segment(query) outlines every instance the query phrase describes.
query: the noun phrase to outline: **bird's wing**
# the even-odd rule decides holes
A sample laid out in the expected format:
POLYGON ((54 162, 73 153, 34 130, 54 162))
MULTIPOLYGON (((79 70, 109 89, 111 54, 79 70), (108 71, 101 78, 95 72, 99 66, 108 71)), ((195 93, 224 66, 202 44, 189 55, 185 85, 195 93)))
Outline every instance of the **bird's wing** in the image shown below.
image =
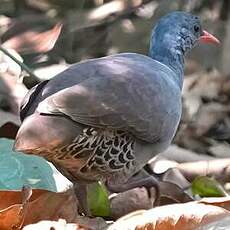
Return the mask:
POLYGON ((48 82, 48 80, 46 80, 36 85, 28 91, 24 98, 23 99, 20 106, 20 120, 23 121, 28 114, 31 109, 31 108, 35 102, 37 97, 38 97, 39 93, 45 86, 48 82))
POLYGON ((180 111, 179 105, 177 101, 180 100, 180 90, 170 79, 174 73, 167 68, 147 57, 142 55, 132 54, 123 54, 95 60, 75 65, 75 75, 87 75, 84 80, 76 84, 70 84, 71 78, 69 78, 68 87, 58 91, 56 89, 58 85, 64 84, 61 74, 55 81, 55 78, 47 84, 47 92, 48 96, 40 103, 37 110, 41 113, 56 114, 63 114, 80 123, 96 127, 106 127, 116 129, 127 130, 137 137, 146 141, 153 142, 160 138, 165 118, 166 117, 172 116, 172 126, 174 125, 180 111), (54 89, 58 92, 50 93, 54 89), (93 74, 89 71, 94 70, 93 74))

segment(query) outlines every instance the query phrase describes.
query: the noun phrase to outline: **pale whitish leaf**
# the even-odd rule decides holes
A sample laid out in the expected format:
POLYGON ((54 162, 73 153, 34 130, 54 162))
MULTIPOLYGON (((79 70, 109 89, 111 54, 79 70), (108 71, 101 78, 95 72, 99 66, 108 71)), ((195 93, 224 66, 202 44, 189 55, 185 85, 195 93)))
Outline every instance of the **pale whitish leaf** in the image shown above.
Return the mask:
POLYGON ((220 207, 210 205, 202 204, 195 202, 188 202, 190 203, 167 205, 163 206, 154 208, 147 211, 137 211, 129 214, 119 219, 112 225, 107 230, 141 230, 145 229, 152 230, 194 230, 203 227, 204 230, 207 225, 214 223, 222 222, 223 218, 229 217, 229 211, 220 207))

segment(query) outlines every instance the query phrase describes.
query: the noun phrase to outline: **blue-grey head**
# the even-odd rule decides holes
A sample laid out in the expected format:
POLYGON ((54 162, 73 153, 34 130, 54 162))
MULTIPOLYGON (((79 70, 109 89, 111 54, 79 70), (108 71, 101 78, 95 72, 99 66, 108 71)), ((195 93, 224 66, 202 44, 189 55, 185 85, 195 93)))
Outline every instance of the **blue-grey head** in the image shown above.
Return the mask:
POLYGON ((168 14, 160 19, 155 26, 152 31, 149 52, 149 56, 165 64, 181 75, 183 75, 183 71, 184 55, 192 49, 196 45, 198 41, 213 43, 219 43, 218 39, 217 39, 212 35, 202 29, 201 23, 199 17, 193 15, 189 13, 177 11, 168 14))

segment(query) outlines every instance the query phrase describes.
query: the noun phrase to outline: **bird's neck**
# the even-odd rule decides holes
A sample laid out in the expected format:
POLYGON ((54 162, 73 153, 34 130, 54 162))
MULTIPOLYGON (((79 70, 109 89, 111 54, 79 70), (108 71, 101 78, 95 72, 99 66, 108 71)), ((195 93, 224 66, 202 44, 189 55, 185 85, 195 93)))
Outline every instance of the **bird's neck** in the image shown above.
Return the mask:
POLYGON ((149 54, 150 57, 164 64, 172 69, 176 74, 177 78, 174 77, 175 82, 177 83, 180 88, 181 90, 183 85, 184 65, 184 55, 183 51, 180 47, 175 41, 171 43, 162 41, 158 41, 154 42, 154 39, 153 41, 150 45, 149 54), (170 48, 169 46, 170 43, 170 48))

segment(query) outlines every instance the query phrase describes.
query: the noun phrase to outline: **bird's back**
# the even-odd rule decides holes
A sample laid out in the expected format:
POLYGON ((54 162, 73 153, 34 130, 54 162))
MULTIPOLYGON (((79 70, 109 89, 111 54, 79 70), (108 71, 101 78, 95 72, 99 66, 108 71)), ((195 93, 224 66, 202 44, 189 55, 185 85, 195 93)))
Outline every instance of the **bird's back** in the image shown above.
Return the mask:
MULTIPOLYGON (((179 120, 181 109, 181 91, 177 84, 176 74, 168 67, 146 56, 131 53, 120 54, 98 59, 94 59, 74 65, 47 83, 42 92, 42 96, 39 100, 41 103, 39 111, 45 113, 62 113, 83 124, 95 126, 110 126, 114 128, 121 127, 127 129, 139 138, 146 141, 153 142, 155 138, 162 138, 160 133, 165 131, 157 123, 162 123, 161 120, 165 120, 163 116, 169 116, 176 119, 170 121, 174 127, 174 120, 179 120), (63 110, 57 106, 65 107, 63 110)), ((170 133, 170 124, 167 124, 167 132, 172 136, 173 129, 170 133)), ((166 138, 165 133, 162 136, 166 138)))

